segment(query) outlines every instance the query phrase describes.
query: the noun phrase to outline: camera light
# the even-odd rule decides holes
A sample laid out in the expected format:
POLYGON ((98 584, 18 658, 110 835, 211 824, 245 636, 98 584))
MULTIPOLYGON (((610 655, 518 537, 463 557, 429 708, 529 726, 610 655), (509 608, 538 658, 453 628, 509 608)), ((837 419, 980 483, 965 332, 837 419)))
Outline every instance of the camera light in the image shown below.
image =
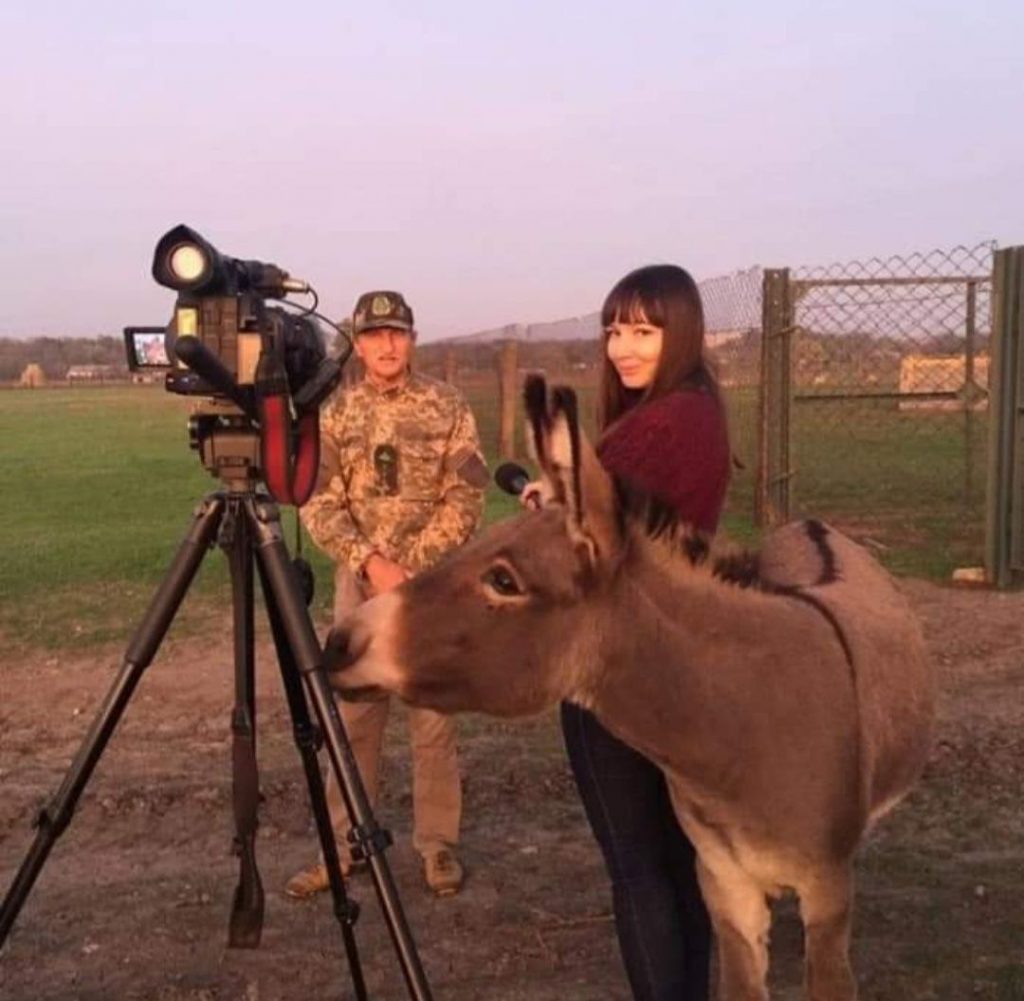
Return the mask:
POLYGON ((187 307, 178 307, 175 312, 176 321, 175 328, 178 337, 192 336, 196 336, 198 332, 198 309, 187 307))
POLYGON ((201 248, 194 244, 185 243, 174 247, 168 256, 168 266, 174 277, 183 282, 190 282, 194 281, 203 275, 207 267, 207 259, 201 248))

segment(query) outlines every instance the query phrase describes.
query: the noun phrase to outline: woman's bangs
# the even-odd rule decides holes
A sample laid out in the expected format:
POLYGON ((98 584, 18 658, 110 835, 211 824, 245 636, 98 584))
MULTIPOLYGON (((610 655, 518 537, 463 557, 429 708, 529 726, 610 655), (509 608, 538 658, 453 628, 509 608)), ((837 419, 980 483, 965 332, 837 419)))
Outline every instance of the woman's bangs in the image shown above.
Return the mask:
POLYGON ((665 327, 665 311, 659 298, 645 294, 645 290, 624 283, 612 290, 604 304, 601 317, 602 328, 606 328, 615 323, 627 323, 631 324, 646 323, 656 327, 665 327))

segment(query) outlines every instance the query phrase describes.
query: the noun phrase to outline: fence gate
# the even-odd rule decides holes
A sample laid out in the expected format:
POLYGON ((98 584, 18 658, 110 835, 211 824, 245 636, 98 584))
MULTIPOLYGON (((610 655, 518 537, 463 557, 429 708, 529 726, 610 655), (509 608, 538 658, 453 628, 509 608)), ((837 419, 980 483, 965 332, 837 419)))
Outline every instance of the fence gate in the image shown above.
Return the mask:
POLYGON ((995 254, 993 301, 991 401, 992 418, 989 436, 988 516, 986 538, 986 568, 988 580, 1000 587, 1024 582, 1024 247, 1014 247, 999 251, 995 254))
POLYGON ((955 566, 982 564, 985 548, 990 313, 993 245, 816 268, 769 270, 764 275, 764 333, 761 408, 761 470, 758 487, 759 513, 764 524, 807 513, 824 517, 877 550, 894 569, 945 576, 955 566))

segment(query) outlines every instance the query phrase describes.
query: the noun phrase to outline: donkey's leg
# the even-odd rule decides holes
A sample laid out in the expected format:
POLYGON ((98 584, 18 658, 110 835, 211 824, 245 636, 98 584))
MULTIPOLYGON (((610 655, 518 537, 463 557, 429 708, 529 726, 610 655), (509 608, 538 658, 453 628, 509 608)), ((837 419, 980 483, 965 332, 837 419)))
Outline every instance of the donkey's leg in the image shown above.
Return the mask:
POLYGON ((857 989, 849 957, 853 896, 853 882, 850 864, 845 864, 818 871, 799 887, 800 906, 805 932, 805 966, 808 1001, 856 1001, 857 989))
POLYGON ((762 888, 726 854, 715 853, 714 860, 709 863, 698 857, 697 871, 703 895, 711 917, 718 945, 720 974, 719 1001, 769 1001, 766 979, 768 968, 768 939, 771 916, 766 896, 762 888))

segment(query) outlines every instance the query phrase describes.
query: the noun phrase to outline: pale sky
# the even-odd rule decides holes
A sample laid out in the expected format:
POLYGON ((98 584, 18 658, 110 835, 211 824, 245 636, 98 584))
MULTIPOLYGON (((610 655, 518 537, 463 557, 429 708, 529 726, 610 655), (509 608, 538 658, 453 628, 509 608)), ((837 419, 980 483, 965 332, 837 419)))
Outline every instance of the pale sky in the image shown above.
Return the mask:
POLYGON ((305 2, 7 0, 0 12, 0 270, 0 336, 117 334, 125 324, 165 323, 174 301, 148 274, 158 236, 180 221, 195 227, 226 254, 271 261, 316 284, 326 313, 342 317, 363 289, 396 288, 407 294, 425 338, 463 334, 512 322, 537 322, 596 311, 609 286, 630 268, 657 261, 679 262, 700 278, 751 266, 808 265, 981 242, 1024 243, 1024 4, 1020 0, 700 3, 661 0, 618 2, 305 2))

